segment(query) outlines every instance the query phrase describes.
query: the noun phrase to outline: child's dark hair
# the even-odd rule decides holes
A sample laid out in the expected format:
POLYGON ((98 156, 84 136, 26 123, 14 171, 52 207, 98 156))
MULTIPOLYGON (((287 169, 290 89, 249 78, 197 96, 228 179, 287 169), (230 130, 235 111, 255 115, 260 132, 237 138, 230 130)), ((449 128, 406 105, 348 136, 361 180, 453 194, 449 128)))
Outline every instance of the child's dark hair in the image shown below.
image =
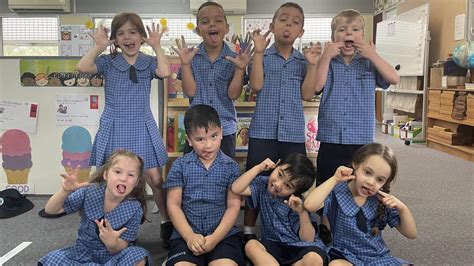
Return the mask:
MULTIPOLYGON (((391 149, 388 147, 379 143, 371 143, 363 146, 355 153, 352 160, 353 164, 356 168, 364 162, 371 156, 378 156, 382 157, 389 166, 391 170, 390 174, 382 188, 380 189, 386 193, 390 193, 390 186, 391 182, 395 180, 395 177, 398 169, 398 165, 396 157, 391 149)), ((385 215, 385 207, 380 201, 377 210, 377 217, 374 221, 372 229, 372 234, 375 235, 381 230, 383 230, 386 224, 384 217, 385 215)))
POLYGON ((302 20, 303 18, 302 25, 303 27, 304 25, 304 12, 301 6, 296 3, 292 2, 287 2, 283 4, 276 10, 272 19, 272 23, 274 23, 276 18, 277 18, 281 9, 289 7, 297 9, 302 15, 302 20))
POLYGON ((196 14, 196 24, 199 24, 199 14, 201 10, 202 9, 209 6, 213 6, 217 7, 221 9, 224 15, 225 22, 227 23, 227 20, 224 9, 222 5, 216 2, 213 2, 207 1, 200 5, 196 14))
POLYGON ((217 111, 212 107, 207 105, 199 104, 189 108, 185 113, 184 119, 184 123, 186 134, 191 137, 192 132, 199 128, 203 128, 207 131, 212 127, 221 127, 221 123, 217 111))
MULTIPOLYGON (((129 12, 123 12, 114 16, 114 17, 111 24, 111 30, 110 39, 116 39, 117 32, 125 23, 130 22, 136 29, 142 37, 147 37, 147 34, 145 28, 141 19, 137 14, 129 12)), ((111 54, 115 54, 117 53, 118 45, 114 44, 110 46, 110 48, 111 54)))
POLYGON ((289 175, 289 182, 293 183, 295 187, 294 196, 301 196, 305 192, 311 187, 313 186, 316 178, 316 171, 314 166, 310 159, 309 159, 304 155, 297 153, 291 153, 281 160, 279 164, 283 166, 287 164, 287 168, 284 169, 284 172, 289 175))
POLYGON ((348 23, 350 23, 354 20, 356 19, 360 19, 361 21, 362 31, 364 32, 365 25, 365 21, 361 13, 358 11, 354 9, 346 9, 341 11, 334 17, 333 18, 331 22, 331 40, 335 41, 334 40, 334 34, 337 28, 338 24, 342 18, 346 18, 348 23))
POLYGON ((143 159, 134 153, 130 151, 123 149, 119 149, 112 153, 105 164, 100 167, 91 175, 91 179, 90 183, 101 183, 106 182, 103 176, 108 170, 114 166, 121 157, 127 157, 132 159, 136 161, 138 165, 138 182, 132 191, 127 197, 132 198, 138 200, 143 210, 142 224, 146 219, 146 210, 147 212, 146 203, 146 180, 144 174, 144 163, 143 159))

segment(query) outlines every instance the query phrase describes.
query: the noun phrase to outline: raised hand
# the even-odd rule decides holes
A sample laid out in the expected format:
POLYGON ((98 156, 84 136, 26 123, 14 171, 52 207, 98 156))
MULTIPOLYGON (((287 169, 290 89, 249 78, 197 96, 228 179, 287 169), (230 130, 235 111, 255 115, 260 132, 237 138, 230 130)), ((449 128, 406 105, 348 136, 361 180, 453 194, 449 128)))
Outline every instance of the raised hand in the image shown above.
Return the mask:
POLYGON ((102 220, 95 220, 95 222, 99 230, 99 236, 102 242, 108 247, 115 246, 119 237, 122 236, 120 235, 128 229, 124 227, 119 230, 114 230, 108 220, 104 219, 100 219, 102 220))
POLYGON ((376 55, 376 51, 375 46, 371 40, 367 43, 362 40, 360 41, 354 41, 353 46, 356 47, 359 52, 359 54, 365 58, 369 59, 376 55))
POLYGON ((268 31, 264 34, 262 35, 260 29, 255 29, 250 35, 250 37, 254 44, 254 53, 263 53, 270 42, 270 38, 268 38, 270 31, 268 31))
POLYGON ((304 211, 305 211, 305 209, 303 205, 303 200, 302 202, 301 198, 291 195, 289 199, 284 201, 284 203, 288 205, 294 212, 300 213, 304 211))
POLYGON ((309 64, 315 65, 317 62, 322 52, 322 47, 319 41, 315 44, 312 43, 314 42, 310 42, 310 47, 305 47, 303 48, 303 52, 304 56, 308 63, 309 64))
POLYGON ((340 54, 340 49, 344 47, 345 46, 344 42, 326 42, 324 47, 323 56, 327 56, 330 58, 332 58, 340 54))
POLYGON ((179 40, 180 39, 176 39, 176 47, 172 46, 172 49, 177 53, 180 58, 181 62, 182 65, 186 65, 191 63, 192 60, 195 55, 199 50, 198 48, 192 47, 187 47, 184 36, 181 36, 181 44, 179 40))
POLYGON ((334 175, 335 178, 338 183, 350 180, 355 179, 355 177, 356 176, 352 175, 353 169, 345 166, 339 166, 336 170, 335 174, 334 175))
POLYGON ((161 40, 163 33, 168 29, 165 27, 163 27, 160 32, 160 25, 158 24, 152 23, 151 29, 147 24, 146 28, 148 33, 148 38, 142 36, 142 40, 151 46, 154 50, 161 49, 161 40))
POLYGON ((277 166, 280 161, 279 159, 276 164, 270 159, 268 158, 259 164, 259 168, 260 172, 265 171, 269 171, 267 170, 273 169, 277 166))
POLYGON ((88 186, 90 184, 87 182, 80 183, 77 178, 79 170, 80 165, 79 165, 73 170, 72 171, 70 167, 67 167, 66 174, 63 174, 59 175, 63 178, 62 182, 62 186, 65 191, 71 192, 76 190, 82 187, 88 186))
POLYGON ((378 192, 379 196, 378 197, 382 204, 390 208, 394 208, 400 211, 407 208, 407 206, 397 198, 396 197, 392 195, 379 190, 378 192))
POLYGON ((95 45, 99 47, 103 50, 104 50, 109 46, 114 43, 115 40, 109 40, 108 33, 108 29, 107 29, 102 25, 99 26, 99 27, 94 30, 93 38, 95 42, 95 45))
POLYGON ((238 69, 245 70, 245 69, 248 64, 250 60, 250 57, 251 45, 248 45, 245 50, 236 57, 227 56, 224 58, 232 62, 238 69))
POLYGON ((192 251, 194 255, 199 255, 205 253, 205 249, 206 239, 201 234, 197 234, 193 233, 193 235, 187 239, 186 243, 187 243, 188 248, 192 251))

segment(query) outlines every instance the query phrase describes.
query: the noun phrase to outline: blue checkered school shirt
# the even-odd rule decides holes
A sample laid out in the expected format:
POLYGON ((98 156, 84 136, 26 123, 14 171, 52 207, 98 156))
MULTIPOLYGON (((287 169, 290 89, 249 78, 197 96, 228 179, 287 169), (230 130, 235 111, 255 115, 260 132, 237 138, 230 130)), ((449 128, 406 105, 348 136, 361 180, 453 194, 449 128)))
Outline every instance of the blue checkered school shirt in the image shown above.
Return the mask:
POLYGON ((299 215, 286 205, 283 198, 275 198, 267 190, 269 177, 259 175, 254 179, 250 185, 251 192, 251 196, 248 200, 252 208, 260 208, 261 218, 260 217, 261 227, 261 240, 269 240, 282 243, 287 245, 303 247, 306 246, 316 246, 325 251, 325 247, 321 240, 315 235, 315 242, 307 242, 300 239, 299 234, 300 225, 299 220, 299 215))
POLYGON ((93 183, 87 187, 81 188, 70 194, 64 204, 65 212, 69 214, 74 212, 81 211, 81 221, 75 246, 63 248, 52 252, 39 260, 45 265, 75 265, 79 264, 84 265, 134 265, 149 256, 148 251, 143 248, 130 245, 130 246, 115 254, 111 254, 101 240, 98 233, 98 229, 95 220, 104 218, 108 220, 114 230, 119 230, 124 227, 128 229, 121 234, 120 238, 129 242, 136 240, 138 233, 143 211, 138 201, 134 199, 126 199, 110 212, 106 213, 103 211, 105 191, 106 187, 105 183, 93 183))
MULTIPOLYGON (((342 182, 336 186, 326 199, 324 204, 324 215, 328 217, 333 237, 333 244, 332 248, 336 250, 346 258, 350 262, 355 265, 399 265, 406 262, 398 258, 391 256, 388 248, 382 238, 382 230, 376 236, 372 235, 371 231, 373 220, 377 218, 377 214, 378 200, 376 195, 369 197, 363 206, 359 207, 355 202, 347 182, 342 182), (366 225, 369 230, 366 234, 357 227, 357 213, 361 210, 366 219, 366 225)), ((392 208, 386 208, 385 219, 390 228, 400 224, 400 219, 398 211, 392 208)))
MULTIPOLYGON (((211 106, 217 111, 220 120, 222 124, 224 136, 235 134, 237 129, 237 125, 236 110, 234 106, 233 100, 228 97, 228 87, 233 78, 234 72, 234 64, 225 58, 226 56, 237 57, 236 53, 232 51, 225 42, 221 52, 214 62, 211 61, 205 50, 203 43, 198 45, 199 51, 194 57, 191 64, 193 74, 196 84, 196 91, 190 102, 192 106, 199 104, 203 104, 211 106)), ((177 78, 181 80, 181 69, 177 78)))
POLYGON ((301 88, 306 72, 307 63, 303 55, 298 51, 295 48, 287 61, 279 54, 274 45, 265 50, 263 61, 264 77, 264 81, 262 89, 257 94, 256 105, 250 126, 249 135, 252 138, 276 140, 283 142, 305 143, 304 128, 305 124, 301 92, 301 88))
POLYGON ((329 69, 326 83, 323 90, 318 115, 318 129, 317 140, 327 143, 341 144, 360 145, 366 144, 374 141, 375 123, 375 90, 376 86, 386 89, 390 84, 382 78, 370 61, 357 54, 347 66, 340 55, 330 61, 329 69))
MULTIPOLYGON (((237 163, 221 151, 218 154, 208 171, 204 166, 194 151, 193 151, 179 158, 173 163, 164 186, 167 189, 175 187, 182 187, 182 201, 181 208, 189 224, 194 232, 206 236, 212 234, 219 225, 224 214, 227 209, 227 194, 233 181, 240 175, 240 170, 237 163)), ((227 234, 227 237, 240 231, 235 225, 227 234)), ((174 229, 171 239, 173 239, 181 237, 178 232, 174 229)))

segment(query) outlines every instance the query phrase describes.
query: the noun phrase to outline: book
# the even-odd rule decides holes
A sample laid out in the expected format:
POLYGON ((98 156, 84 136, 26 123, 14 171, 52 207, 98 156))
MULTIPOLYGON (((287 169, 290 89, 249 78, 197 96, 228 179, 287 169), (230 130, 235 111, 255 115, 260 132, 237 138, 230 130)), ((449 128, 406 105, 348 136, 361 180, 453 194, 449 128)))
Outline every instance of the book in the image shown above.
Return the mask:
POLYGON ((312 115, 308 114, 305 114, 305 141, 306 151, 307 153, 311 153, 318 152, 320 144, 319 141, 316 140, 318 128, 318 118, 317 114, 312 115))
POLYGON ((188 96, 185 95, 183 91, 182 85, 182 81, 178 79, 177 80, 179 70, 180 68, 180 64, 178 63, 171 63, 170 65, 171 75, 167 80, 166 84, 168 95, 168 100, 171 101, 182 101, 183 99, 187 99, 183 101, 187 101, 188 96))
POLYGON ((248 150, 248 144, 249 138, 248 133, 253 113, 237 113, 237 125, 236 146, 236 151, 239 152, 247 152, 248 150))
POLYGON ((167 137, 166 146, 167 152, 183 152, 186 144, 186 135, 184 125, 184 113, 180 112, 181 113, 175 112, 177 113, 169 113, 167 120, 167 137))

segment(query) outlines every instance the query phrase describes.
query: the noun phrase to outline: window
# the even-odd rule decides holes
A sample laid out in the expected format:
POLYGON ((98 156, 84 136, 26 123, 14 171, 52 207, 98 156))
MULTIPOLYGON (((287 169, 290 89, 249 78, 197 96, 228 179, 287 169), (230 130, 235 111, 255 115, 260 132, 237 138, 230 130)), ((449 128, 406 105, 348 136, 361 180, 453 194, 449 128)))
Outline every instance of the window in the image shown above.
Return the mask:
POLYGON ((2 18, 3 56, 59 56, 58 47, 58 17, 40 17, 18 18, 2 18))

